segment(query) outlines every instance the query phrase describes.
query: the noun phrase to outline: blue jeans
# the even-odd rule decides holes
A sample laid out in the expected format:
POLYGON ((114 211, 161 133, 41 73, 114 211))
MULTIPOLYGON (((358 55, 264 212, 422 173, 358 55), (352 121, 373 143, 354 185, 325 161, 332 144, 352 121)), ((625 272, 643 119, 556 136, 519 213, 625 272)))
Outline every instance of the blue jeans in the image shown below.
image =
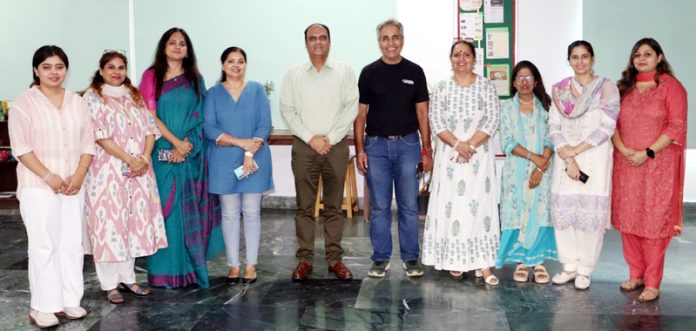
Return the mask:
POLYGON ((418 192, 417 165, 421 158, 420 140, 417 131, 413 133, 393 139, 371 136, 366 137, 364 146, 368 159, 368 166, 366 174, 367 184, 370 191, 371 206, 370 219, 370 236, 373 249, 372 261, 389 261, 392 251, 391 224, 391 211, 392 193, 395 188, 398 213, 398 226, 401 260, 406 261, 418 260, 419 254, 419 216, 417 202, 418 192))
POLYGON ((258 255, 260 238, 261 222, 260 213, 262 197, 262 193, 236 193, 234 194, 220 195, 222 219, 222 231, 225 244, 228 266, 233 267, 239 266, 240 234, 240 219, 243 214, 244 221, 244 234, 246 254, 246 265, 256 265, 258 261, 258 255))

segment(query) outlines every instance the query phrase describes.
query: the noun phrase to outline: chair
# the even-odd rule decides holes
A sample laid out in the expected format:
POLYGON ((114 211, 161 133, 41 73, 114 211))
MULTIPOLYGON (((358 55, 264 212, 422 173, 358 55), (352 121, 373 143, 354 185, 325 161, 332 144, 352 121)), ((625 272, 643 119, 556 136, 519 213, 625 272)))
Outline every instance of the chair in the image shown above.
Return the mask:
MULTIPOLYGON (((351 156, 346 171, 344 190, 344 196, 341 208, 347 212, 347 219, 353 219, 353 213, 359 212, 359 206, 357 189, 355 167, 355 156, 351 156)), ((317 188, 317 192, 315 204, 315 210, 314 215, 316 219, 319 216, 320 210, 324 209, 322 192, 323 182, 320 174, 317 188)))

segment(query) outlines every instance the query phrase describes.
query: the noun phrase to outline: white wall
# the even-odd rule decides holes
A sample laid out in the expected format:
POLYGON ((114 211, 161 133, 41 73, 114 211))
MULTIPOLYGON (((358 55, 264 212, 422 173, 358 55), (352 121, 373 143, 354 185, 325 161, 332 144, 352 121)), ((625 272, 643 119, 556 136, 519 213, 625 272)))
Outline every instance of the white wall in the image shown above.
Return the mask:
POLYGON ((582 38, 583 24, 583 0, 566 0, 562 1, 546 0, 525 0, 523 1, 516 1, 517 5, 516 38, 516 61, 529 60, 538 67, 542 75, 547 90, 551 92, 551 85, 572 74, 567 61, 567 45, 574 41, 582 38))

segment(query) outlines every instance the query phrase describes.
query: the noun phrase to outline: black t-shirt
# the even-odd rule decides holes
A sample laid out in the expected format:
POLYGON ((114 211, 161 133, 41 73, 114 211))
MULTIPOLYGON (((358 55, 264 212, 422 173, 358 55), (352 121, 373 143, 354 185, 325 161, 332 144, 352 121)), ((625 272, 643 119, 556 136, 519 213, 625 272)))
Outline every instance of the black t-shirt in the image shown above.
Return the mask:
POLYGON ((369 105, 367 116, 366 131, 367 135, 376 136, 405 135, 418 130, 418 121, 416 111, 416 103, 428 101, 429 97, 425 75, 421 67, 414 63, 404 58, 397 64, 392 65, 384 63, 381 58, 376 61, 364 67, 359 77, 358 86, 360 95, 359 99, 360 103, 369 105))

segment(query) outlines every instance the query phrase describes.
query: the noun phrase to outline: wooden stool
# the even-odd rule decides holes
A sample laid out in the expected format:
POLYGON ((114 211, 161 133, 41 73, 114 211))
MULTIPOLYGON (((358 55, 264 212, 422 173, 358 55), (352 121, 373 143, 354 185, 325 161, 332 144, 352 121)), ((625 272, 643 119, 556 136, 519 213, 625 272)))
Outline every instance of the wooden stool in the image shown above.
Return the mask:
MULTIPOLYGON (((356 178, 354 162, 355 164, 355 156, 350 157, 346 172, 344 188, 345 195, 341 206, 342 210, 347 211, 347 218, 352 219, 353 217, 353 212, 358 212, 359 208, 356 178)), ((317 192, 315 204, 315 210, 314 215, 316 219, 319 216, 320 210, 324 209, 322 193, 323 182, 320 174, 317 188, 317 192)))

